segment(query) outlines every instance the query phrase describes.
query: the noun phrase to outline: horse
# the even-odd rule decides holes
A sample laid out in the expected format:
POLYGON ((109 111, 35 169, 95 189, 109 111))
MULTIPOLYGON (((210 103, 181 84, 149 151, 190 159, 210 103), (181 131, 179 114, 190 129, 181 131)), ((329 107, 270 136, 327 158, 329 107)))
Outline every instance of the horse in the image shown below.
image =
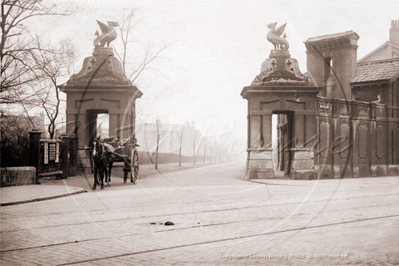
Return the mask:
POLYGON ((105 173, 105 178, 107 182, 107 171, 108 157, 107 152, 104 146, 101 142, 99 137, 94 139, 93 144, 93 151, 92 156, 93 154, 94 168, 94 184, 92 189, 95 190, 97 185, 101 185, 101 189, 105 188, 104 187, 104 175, 105 173), (99 181, 98 179, 98 174, 100 179, 99 181))
POLYGON ((120 162, 124 161, 124 157, 119 154, 118 153, 118 149, 120 149, 120 140, 115 138, 107 138, 103 140, 103 144, 106 151, 107 157, 107 161, 108 173, 107 173, 105 181, 106 181, 108 186, 111 186, 111 171, 113 167, 113 163, 116 162, 120 162), (107 177, 108 174, 108 179, 107 177))

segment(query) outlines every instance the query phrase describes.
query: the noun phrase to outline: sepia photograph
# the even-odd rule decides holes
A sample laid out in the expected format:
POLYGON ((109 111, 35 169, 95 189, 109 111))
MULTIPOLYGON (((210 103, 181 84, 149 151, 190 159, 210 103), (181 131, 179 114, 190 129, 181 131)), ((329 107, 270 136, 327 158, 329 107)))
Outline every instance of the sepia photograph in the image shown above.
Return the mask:
POLYGON ((204 0, 194 1, 172 0, 1 0, 0 155, 0 266, 43 265, 395 265, 399 264, 399 5, 397 0, 366 1, 356 0, 204 0))

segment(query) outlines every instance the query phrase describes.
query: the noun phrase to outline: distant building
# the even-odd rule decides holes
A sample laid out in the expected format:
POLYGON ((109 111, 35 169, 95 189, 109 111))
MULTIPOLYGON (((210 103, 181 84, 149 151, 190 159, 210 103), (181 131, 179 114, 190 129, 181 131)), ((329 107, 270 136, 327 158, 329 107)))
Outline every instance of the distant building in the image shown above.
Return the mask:
POLYGON ((270 24, 269 41, 276 45, 262 65, 261 72, 254 80, 251 85, 243 88, 242 97, 248 100, 248 145, 247 168, 248 178, 274 178, 276 168, 272 159, 274 153, 278 153, 277 170, 283 170, 285 175, 292 179, 304 179, 385 176, 399 176, 399 21, 395 20, 391 22, 390 40, 358 61, 357 52, 359 35, 352 31, 313 37, 305 41, 307 57, 307 76, 301 75, 296 59, 290 57, 287 47, 287 40, 276 35, 276 31, 281 35, 282 31, 274 30, 275 24, 270 24), (278 115, 277 144, 273 145, 272 132, 272 115, 278 115))
POLYGON ((352 93, 352 98, 356 100, 368 102, 373 102, 390 106, 398 106, 399 98, 397 90, 399 74, 399 20, 393 20, 391 24, 390 35, 390 39, 384 44, 362 58, 357 62, 356 75, 351 81, 352 93))
POLYGON ((399 20, 392 20, 391 25, 389 41, 386 42, 359 60, 358 63, 361 63, 373 61, 389 59, 399 59, 399 20))
MULTIPOLYGON (((199 153, 203 154, 204 138, 199 132, 200 131, 194 129, 193 125, 185 124, 186 125, 178 124, 161 124, 158 133, 160 136, 158 151, 160 153, 170 153, 179 154, 180 144, 181 142, 181 154, 187 156, 194 156, 194 146, 197 155, 199 153)), ((156 150, 157 127, 155 123, 145 123, 143 124, 137 124, 135 136, 136 136, 137 142, 140 146, 139 151, 154 153, 156 150)))

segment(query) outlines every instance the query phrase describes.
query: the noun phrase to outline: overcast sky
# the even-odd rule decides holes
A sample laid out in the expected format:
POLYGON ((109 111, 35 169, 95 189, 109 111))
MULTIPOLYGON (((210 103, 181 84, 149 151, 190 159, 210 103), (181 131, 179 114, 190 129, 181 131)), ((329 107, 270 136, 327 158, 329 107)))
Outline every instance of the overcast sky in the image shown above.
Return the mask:
MULTIPOLYGON (((299 61, 301 71, 306 73, 306 57, 304 41, 312 37, 352 30, 359 35, 358 60, 388 40, 391 20, 399 19, 399 0, 364 1, 354 0, 294 0, 265 0, 253 1, 223 0, 219 1, 155 0, 141 1, 103 0, 83 1, 75 0, 74 4, 82 8, 78 13, 68 17, 47 20, 38 29, 40 34, 52 40, 72 37, 78 48, 79 61, 75 67, 75 73, 81 69, 83 59, 91 55, 93 48, 94 33, 100 29, 96 21, 119 21, 122 8, 136 8, 136 18, 140 21, 133 33, 136 42, 130 51, 131 57, 139 63, 142 59, 147 46, 153 54, 166 45, 170 45, 152 65, 155 70, 150 69, 141 75, 136 84, 144 94, 137 102, 140 121, 150 122, 159 117, 166 123, 183 123, 194 120, 196 127, 204 134, 222 134, 228 132, 246 138, 246 129, 247 101, 241 98, 240 93, 244 86, 250 85, 255 76, 259 74, 262 62, 268 57, 273 46, 266 40, 267 24, 277 21, 279 25, 287 23, 285 32, 290 45, 290 55, 299 61)), ((111 43, 117 50, 119 41, 111 43)))

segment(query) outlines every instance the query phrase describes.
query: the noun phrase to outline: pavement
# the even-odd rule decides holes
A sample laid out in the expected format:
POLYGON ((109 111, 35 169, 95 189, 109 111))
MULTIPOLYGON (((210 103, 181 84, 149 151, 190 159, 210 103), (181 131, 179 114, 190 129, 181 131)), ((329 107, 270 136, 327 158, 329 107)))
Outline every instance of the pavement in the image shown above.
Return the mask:
MULTIPOLYGON (((40 181, 41 184, 35 185, 13 186, 0 188, 0 206, 4 206, 20 204, 32 202, 52 199, 69 196, 90 191, 92 186, 93 178, 92 174, 88 175, 80 175, 58 180, 54 177, 41 178, 40 181)), ((314 185, 315 180, 301 180, 279 179, 252 179, 248 181, 268 185, 305 186, 314 185)), ((162 164, 159 167, 163 173, 185 170, 204 166, 201 164, 194 165, 192 164, 184 164, 181 166, 174 164, 162 164)), ((153 165, 141 165, 139 179, 142 179, 160 172, 160 170, 156 170, 153 165)), ((112 181, 116 179, 118 183, 121 183, 123 174, 121 168, 115 167, 112 171, 112 181)))
POLYGON ((72 196, 23 204, 0 207, 0 265, 176 265, 180 266, 195 265, 399 265, 399 210, 398 177, 358 178, 313 180, 243 180, 245 173, 245 162, 231 162, 175 172, 176 166, 160 166, 158 174, 144 175, 156 172, 153 168, 140 167, 142 175, 137 185, 125 184, 117 171, 113 172, 111 187, 93 191, 89 188, 94 176, 71 177, 65 180, 43 180, 42 185, 63 185, 87 188, 87 192, 72 196), (167 221, 174 222, 172 226, 166 225, 167 221))
POLYGON ((0 188, 1 198, 1 206, 13 205, 32 202, 37 201, 57 198, 65 196, 68 196, 80 193, 85 192, 84 188, 70 186, 56 185, 41 185, 30 185, 20 186, 4 187, 0 188))
MULTIPOLYGON (((40 184, 26 185, 20 186, 0 187, 0 206, 7 206, 52 199, 69 196, 90 191, 93 183, 93 174, 85 175, 80 175, 69 177, 66 179, 57 180, 56 177, 46 177, 39 180, 40 184)), ((171 164, 165 164, 159 165, 158 170, 152 165, 141 165, 140 170, 139 179, 147 178, 146 177, 160 172, 164 173, 185 170, 203 166, 203 164, 183 164, 179 166, 175 163, 171 164)), ((123 176, 122 167, 114 167, 112 170, 111 179, 117 180, 120 184, 123 176)))

